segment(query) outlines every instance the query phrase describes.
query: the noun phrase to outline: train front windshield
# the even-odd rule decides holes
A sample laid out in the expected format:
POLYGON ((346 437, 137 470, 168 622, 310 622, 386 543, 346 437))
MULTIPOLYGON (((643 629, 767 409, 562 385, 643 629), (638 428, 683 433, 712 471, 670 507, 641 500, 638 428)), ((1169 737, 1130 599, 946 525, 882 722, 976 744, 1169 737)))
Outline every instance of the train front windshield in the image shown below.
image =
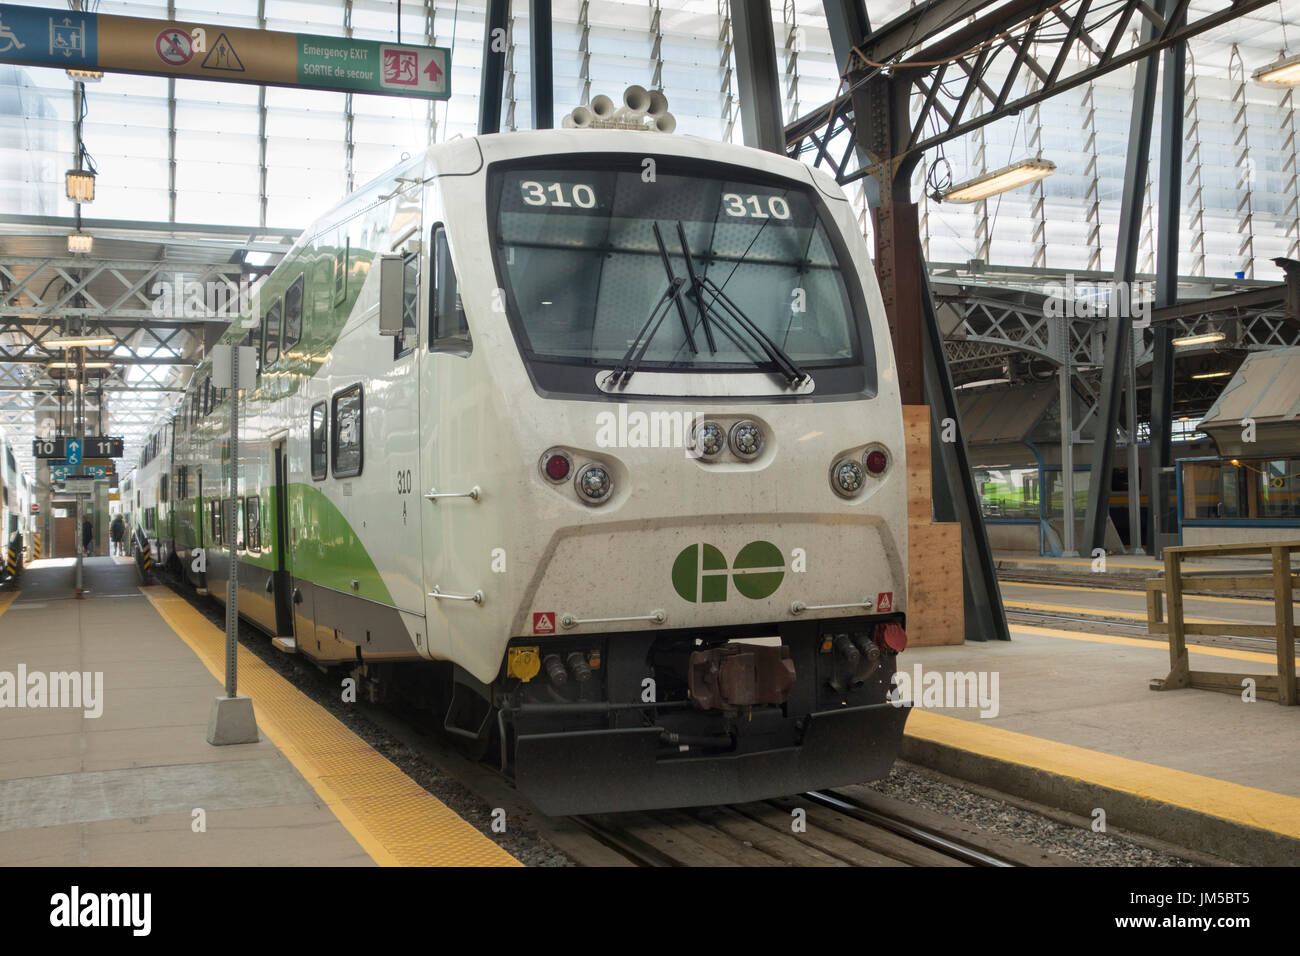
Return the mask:
POLYGON ((857 321, 843 272, 848 258, 820 215, 810 186, 789 181, 735 178, 717 173, 722 167, 700 163, 686 169, 667 169, 666 158, 654 169, 639 157, 625 163, 605 162, 598 168, 508 168, 494 172, 490 187, 496 206, 492 221, 494 253, 525 354, 545 362, 614 365, 644 347, 638 367, 663 371, 746 370, 772 366, 771 353, 747 327, 750 322, 802 369, 863 363, 865 325, 857 321), (662 322, 646 322, 663 313, 662 322))

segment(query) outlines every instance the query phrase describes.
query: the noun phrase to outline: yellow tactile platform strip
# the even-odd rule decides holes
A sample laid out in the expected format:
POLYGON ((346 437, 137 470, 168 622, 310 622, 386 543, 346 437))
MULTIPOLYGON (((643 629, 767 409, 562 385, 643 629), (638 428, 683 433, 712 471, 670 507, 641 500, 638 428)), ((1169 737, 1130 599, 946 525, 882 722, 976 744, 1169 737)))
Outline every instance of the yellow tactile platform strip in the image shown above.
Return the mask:
POLYGON ((994 727, 978 722, 915 709, 908 718, 907 736, 986 756, 1000 761, 1025 766, 1151 800, 1300 839, 1300 798, 1293 797, 994 727))
POLYGON ((20 593, 19 589, 6 592, 0 593, 0 615, 2 615, 16 599, 20 593))
MULTIPOLYGON (((1168 645, 1161 635, 1158 639, 1129 638, 1027 625, 1012 624, 1010 628, 1011 632, 1094 643, 1100 643, 1162 651, 1167 655, 1168 645)), ((1188 649, 1191 654, 1263 663, 1276 663, 1275 653, 1255 652, 1214 646, 1189 644, 1188 649)))
MULTIPOLYGON (((316 703, 308 699, 256 656, 240 646, 237 659, 240 693, 252 698, 259 730, 279 748, 366 852, 380 865, 416 866, 521 865, 514 858, 413 781, 316 703)), ((225 681, 225 635, 186 602, 163 586, 140 588, 169 626, 181 637, 218 681, 225 681)))

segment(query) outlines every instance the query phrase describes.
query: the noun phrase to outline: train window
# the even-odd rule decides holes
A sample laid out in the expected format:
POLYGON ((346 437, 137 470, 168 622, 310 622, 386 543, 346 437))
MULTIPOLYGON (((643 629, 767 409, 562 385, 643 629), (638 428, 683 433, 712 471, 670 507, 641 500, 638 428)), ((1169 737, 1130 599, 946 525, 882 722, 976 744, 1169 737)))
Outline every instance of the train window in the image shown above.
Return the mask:
POLYGON ((417 344, 418 327, 417 323, 419 288, 419 269, 420 259, 418 255, 409 255, 404 259, 403 270, 402 311, 403 326, 401 334, 394 337, 394 359, 410 352, 417 344))
POLYGON ((295 279, 286 292, 284 298, 284 308, 283 350, 287 352, 298 344, 301 337, 302 327, 304 287, 304 276, 300 275, 295 279))
POLYGON ((311 475, 314 480, 321 480, 327 477, 328 465, 327 438, 327 411, 325 402, 319 402, 311 408, 310 429, 310 459, 311 475))
POLYGON ((245 498, 244 507, 244 537, 247 550, 254 551, 261 551, 260 532, 260 499, 256 495, 245 498))
POLYGON ((164 473, 160 476, 159 487, 159 501, 164 503, 168 501, 169 487, 169 474, 164 473))
POLYGON ((363 387, 358 383, 335 394, 333 398, 332 421, 332 467, 335 478, 356 476, 361 473, 363 465, 363 387))
POLYGON ((347 276, 350 254, 350 237, 346 237, 344 241, 344 247, 336 251, 334 262, 333 289, 333 305, 341 305, 346 298, 347 292, 347 276))
POLYGON ((210 414, 214 407, 216 402, 215 393, 212 383, 211 375, 205 378, 203 385, 205 414, 210 414))
POLYGON ((433 228, 432 239, 433 258, 430 303, 430 320, 429 347, 431 351, 444 351, 468 355, 473 348, 463 306, 458 290, 458 281, 455 272, 444 227, 439 223, 433 228))
POLYGON ((280 356, 282 303, 278 298, 268 309, 263 324, 263 369, 268 368, 276 362, 280 356))

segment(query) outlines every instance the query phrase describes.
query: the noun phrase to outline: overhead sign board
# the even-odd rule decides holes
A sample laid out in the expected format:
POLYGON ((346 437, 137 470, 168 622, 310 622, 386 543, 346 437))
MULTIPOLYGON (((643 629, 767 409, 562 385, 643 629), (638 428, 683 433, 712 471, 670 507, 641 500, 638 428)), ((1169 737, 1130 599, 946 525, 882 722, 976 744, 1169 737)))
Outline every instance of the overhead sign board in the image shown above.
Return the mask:
POLYGON ((0 62, 78 69, 121 72, 436 99, 450 98, 448 48, 228 27, 210 23, 168 21, 57 9, 0 4, 0 62))
POLYGON ((78 464, 51 462, 51 480, 56 481, 64 480, 70 477, 87 476, 99 480, 106 480, 114 477, 116 473, 114 463, 110 460, 98 459, 87 459, 78 464))
POLYGON ((120 437, 104 436, 87 436, 84 440, 83 453, 87 459, 96 458, 100 459, 122 457, 123 453, 124 439, 120 437))
POLYGON ((91 478, 70 478, 65 481, 64 488, 64 493, 75 494, 93 494, 95 487, 95 479, 91 478))
POLYGON ((65 444, 66 454, 65 458, 68 465, 76 466, 80 464, 82 460, 83 442, 78 439, 66 439, 65 444))

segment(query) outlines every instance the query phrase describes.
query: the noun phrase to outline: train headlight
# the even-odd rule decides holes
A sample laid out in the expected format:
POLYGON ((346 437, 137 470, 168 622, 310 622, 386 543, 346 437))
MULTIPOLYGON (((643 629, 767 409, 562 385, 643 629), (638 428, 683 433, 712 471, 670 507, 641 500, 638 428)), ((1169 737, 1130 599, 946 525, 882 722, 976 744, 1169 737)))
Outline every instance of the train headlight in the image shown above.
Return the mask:
POLYGON ((846 498, 856 496, 862 489, 865 483, 866 475, 864 468, 858 461, 846 458, 836 462, 831 471, 831 484, 836 493, 846 498))
POLYGON ((888 453, 884 447, 880 445, 868 446, 863 456, 863 463, 867 471, 872 475, 877 477, 883 474, 889 466, 890 462, 888 453))
POLYGON ((762 450, 764 445, 764 437, 760 426, 753 421, 745 420, 736 423, 732 428, 730 434, 730 443, 733 453, 738 457, 747 461, 756 458, 762 450))
POLYGON ((613 485, 612 478, 606 468, 598 464, 588 464, 579 470, 575 479, 575 487, 580 497, 589 504, 600 504, 607 500, 611 494, 613 485))
POLYGON ((704 421, 696 427, 692 444, 693 449, 698 456, 707 459, 716 458, 726 446, 727 439, 726 432, 720 424, 710 421, 704 421))

